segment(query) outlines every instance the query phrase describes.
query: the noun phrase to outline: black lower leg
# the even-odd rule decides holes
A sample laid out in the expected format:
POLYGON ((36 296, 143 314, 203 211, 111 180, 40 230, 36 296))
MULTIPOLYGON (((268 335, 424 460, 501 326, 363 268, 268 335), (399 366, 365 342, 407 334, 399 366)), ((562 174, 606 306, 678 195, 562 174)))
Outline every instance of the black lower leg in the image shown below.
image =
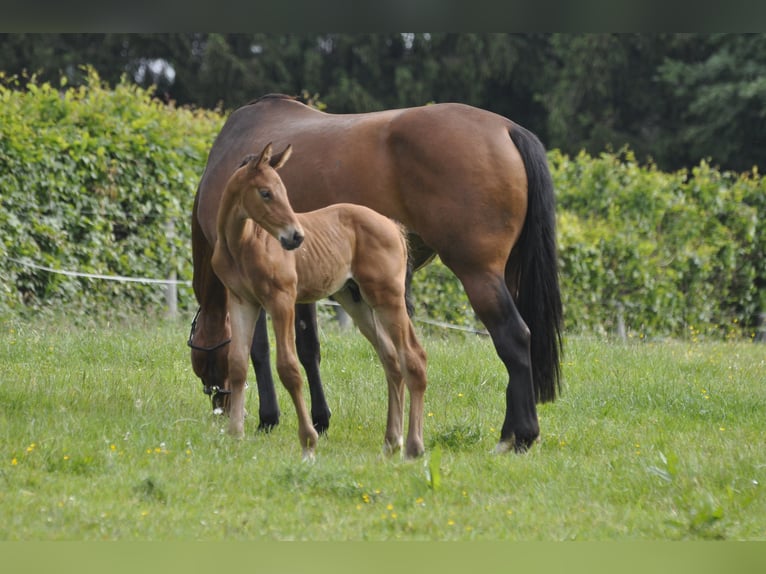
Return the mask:
POLYGON ((314 304, 301 304, 296 306, 295 322, 296 346, 299 360, 306 374, 311 398, 311 415, 314 428, 321 434, 328 430, 330 422, 331 412, 327 404, 320 375, 321 354, 318 336, 318 328, 316 314, 316 308, 314 304))
POLYGON ((250 354, 255 373, 259 399, 259 429, 267 432, 279 424, 280 412, 277 400, 270 362, 266 313, 262 310, 256 325, 251 346, 250 354))

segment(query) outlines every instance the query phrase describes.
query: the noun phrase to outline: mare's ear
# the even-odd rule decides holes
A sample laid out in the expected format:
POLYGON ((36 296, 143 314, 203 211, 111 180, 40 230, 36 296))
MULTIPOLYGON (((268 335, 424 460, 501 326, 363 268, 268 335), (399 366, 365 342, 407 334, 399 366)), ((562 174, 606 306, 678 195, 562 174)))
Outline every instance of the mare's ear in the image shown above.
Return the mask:
POLYGON ((273 147, 270 141, 264 148, 256 162, 251 162, 250 167, 252 169, 257 169, 265 166, 269 164, 271 160, 273 147))
POLYGON ((292 153, 292 145, 288 144, 286 148, 281 152, 272 156, 270 163, 271 167, 277 170, 281 168, 287 161, 290 157, 292 153))

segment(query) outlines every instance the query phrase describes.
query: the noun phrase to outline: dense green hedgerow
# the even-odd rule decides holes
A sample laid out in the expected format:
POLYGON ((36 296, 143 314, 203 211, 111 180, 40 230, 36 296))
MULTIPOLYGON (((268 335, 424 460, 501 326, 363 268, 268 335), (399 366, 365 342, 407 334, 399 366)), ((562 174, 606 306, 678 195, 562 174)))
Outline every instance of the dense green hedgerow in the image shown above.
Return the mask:
MULTIPOLYGON (((194 193, 210 147, 225 118, 221 113, 180 108, 158 102, 151 93, 124 81, 110 89, 91 71, 89 85, 76 88, 3 78, 0 89, 0 313, 60 308, 131 313, 159 309, 165 298, 163 287, 68 277, 29 267, 32 263, 65 270, 163 279, 174 272, 185 281, 192 275, 189 221, 194 193)), ((759 311, 766 309, 766 230, 766 183, 757 171, 744 174, 722 173, 703 162, 693 169, 670 173, 639 165, 629 151, 571 158, 552 150, 550 161, 557 193, 560 264, 566 328, 571 331, 625 332, 638 337, 706 333, 751 335, 759 311)), ((416 314, 443 321, 479 327, 459 283, 438 260, 415 276, 416 314)), ((195 305, 190 287, 179 288, 180 308, 188 309, 195 305)))
MULTIPOLYGON (((85 310, 110 308, 128 313, 155 307, 165 299, 162 286, 74 278, 32 268, 27 264, 91 273, 163 279, 175 271, 182 280, 191 279, 189 226, 188 221, 196 188, 210 146, 223 121, 221 114, 170 107, 152 98, 152 94, 124 81, 111 90, 91 71, 89 85, 70 89, 64 82, 58 87, 29 80, 22 86, 16 78, 4 79, 0 86, 0 311, 65 307, 85 310)), ((180 291, 181 305, 190 305, 191 289, 183 286, 180 291)))
POLYGON ((560 260, 567 325, 576 330, 614 330, 621 315, 626 329, 640 336, 677 335, 686 332, 717 332, 722 335, 749 333, 766 301, 765 231, 762 223, 766 218, 766 183, 755 170, 746 174, 721 173, 704 162, 689 171, 662 173, 652 166, 640 167, 630 153, 603 154, 595 159, 584 154, 572 159, 554 152, 550 157, 558 198, 560 260))

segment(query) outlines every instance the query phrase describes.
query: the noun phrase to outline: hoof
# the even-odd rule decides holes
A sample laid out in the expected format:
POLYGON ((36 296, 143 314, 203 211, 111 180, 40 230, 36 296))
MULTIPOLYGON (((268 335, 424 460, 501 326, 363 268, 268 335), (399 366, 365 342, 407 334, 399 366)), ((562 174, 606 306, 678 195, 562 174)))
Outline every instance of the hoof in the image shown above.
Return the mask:
POLYGON ((416 460, 424 455, 425 449, 421 446, 417 446, 415 447, 409 447, 406 449, 405 458, 407 460, 416 460))
POLYGON ((314 452, 310 452, 308 453, 304 453, 302 456, 302 463, 305 464, 314 464, 316 461, 316 457, 314 452))
POLYGON ((533 435, 535 436, 525 438, 517 436, 514 447, 514 452, 521 454, 525 453, 537 442, 539 442, 539 435, 533 435))
POLYGON ((319 435, 324 435, 328 431, 330 424, 330 419, 331 413, 323 413, 319 415, 312 415, 312 420, 313 426, 319 435))
POLYGON ((386 439, 384 444, 383 451, 385 456, 390 457, 398 453, 401 453, 403 448, 403 437, 398 437, 400 438, 394 440, 386 439))
POLYGON ((267 434, 269 433, 277 427, 279 423, 279 414, 273 415, 269 415, 259 414, 259 423, 257 428, 258 432, 261 432, 267 434))
POLYGON ((518 454, 523 454, 527 452, 535 442, 538 442, 539 438, 535 438, 527 440, 519 440, 512 437, 509 439, 501 439, 496 446, 494 450, 494 454, 504 454, 512 451, 518 454))
POLYGON ((262 420, 259 424, 256 431, 264 434, 268 434, 275 429, 279 425, 278 420, 275 422, 266 422, 262 420))

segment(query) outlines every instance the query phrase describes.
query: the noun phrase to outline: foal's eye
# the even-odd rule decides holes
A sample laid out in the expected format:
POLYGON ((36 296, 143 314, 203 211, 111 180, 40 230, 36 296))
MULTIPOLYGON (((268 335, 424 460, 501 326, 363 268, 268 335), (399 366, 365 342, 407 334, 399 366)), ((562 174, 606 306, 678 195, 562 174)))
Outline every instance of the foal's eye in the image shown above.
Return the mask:
POLYGON ((263 188, 258 190, 259 193, 262 198, 267 201, 271 199, 272 195, 269 189, 263 188))

